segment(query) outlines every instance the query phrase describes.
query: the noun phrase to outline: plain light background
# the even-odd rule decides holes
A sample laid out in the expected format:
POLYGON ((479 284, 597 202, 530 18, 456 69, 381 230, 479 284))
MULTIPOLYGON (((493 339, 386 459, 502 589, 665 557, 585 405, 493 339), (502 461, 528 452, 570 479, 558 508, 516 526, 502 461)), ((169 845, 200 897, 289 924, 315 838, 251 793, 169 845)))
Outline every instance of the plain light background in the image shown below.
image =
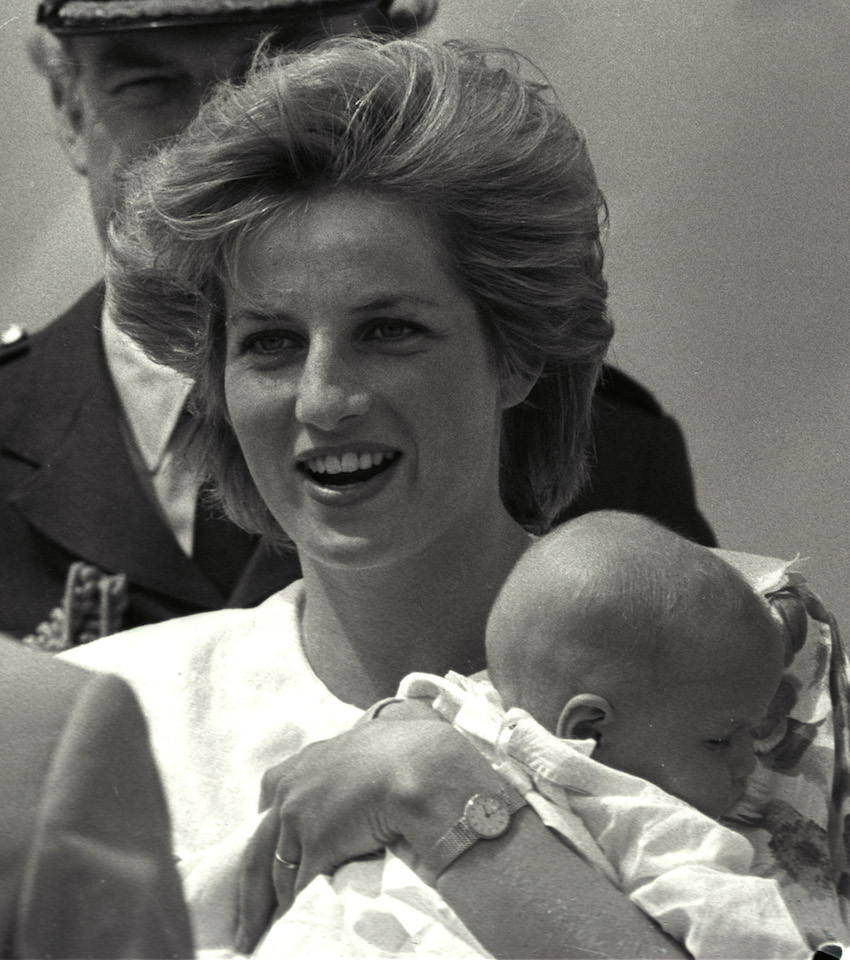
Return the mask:
MULTIPOLYGON (((850 635, 850 279, 850 2, 837 0, 444 0, 429 35, 477 37, 514 47, 536 62, 559 92, 571 116, 585 131, 612 212, 607 261, 616 334, 613 360, 643 381, 681 422, 688 439, 702 507, 725 547, 784 557, 809 557, 803 569, 850 635)), ((88 215, 84 185, 70 172, 55 140, 47 89, 26 61, 25 40, 31 33, 35 0, 0 0, 0 328, 15 321, 36 330, 99 275, 98 250, 88 215)))

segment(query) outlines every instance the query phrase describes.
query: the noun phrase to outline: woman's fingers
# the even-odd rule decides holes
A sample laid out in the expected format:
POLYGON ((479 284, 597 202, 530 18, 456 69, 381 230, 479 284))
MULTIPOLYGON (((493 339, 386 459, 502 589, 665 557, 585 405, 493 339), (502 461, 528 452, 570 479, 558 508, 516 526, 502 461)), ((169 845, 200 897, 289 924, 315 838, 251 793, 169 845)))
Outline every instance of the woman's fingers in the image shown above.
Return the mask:
POLYGON ((291 905, 298 890, 303 888, 312 876, 308 877, 302 869, 301 853, 293 844, 292 838, 287 836, 282 828, 277 848, 275 852, 272 873, 277 902, 276 917, 285 912, 291 905), (300 873, 302 882, 298 883, 300 873))
POLYGON ((248 955, 252 953, 275 913, 278 902, 271 864, 279 835, 279 821, 276 810, 272 809, 263 818, 247 846, 243 857, 239 882, 237 916, 236 949, 238 953, 248 955))
POLYGON ((259 806, 260 811, 268 809, 275 801, 281 780, 286 776, 287 772, 292 766, 292 757, 266 770, 262 777, 261 784, 259 806))
MULTIPOLYGON (((252 952, 272 918, 288 910, 297 894, 319 874, 331 875, 344 862, 378 853, 398 840, 402 834, 395 822, 395 811, 401 807, 408 811, 410 820, 417 821, 423 782, 440 795, 451 792, 444 784, 434 787, 432 771, 443 767, 431 762, 430 754, 452 730, 448 725, 419 720, 400 711, 410 723, 367 723, 330 740, 310 744, 295 756, 268 771, 262 783, 262 806, 270 806, 246 849, 240 882, 237 947, 243 954, 252 952), (423 771, 421 762, 423 755, 427 762, 423 771)), ((479 756, 460 735, 454 734, 463 749, 460 781, 464 781, 469 771, 469 752, 479 756)), ((491 778, 496 776, 485 761, 478 759, 491 778)), ((439 820, 437 836, 445 832, 444 818, 439 820)), ((456 819, 456 802, 451 808, 451 823, 456 819)), ((466 798, 466 785, 458 788, 466 798)), ((429 848, 432 831, 427 831, 429 848)), ((444 750, 436 751, 444 760, 444 750)))

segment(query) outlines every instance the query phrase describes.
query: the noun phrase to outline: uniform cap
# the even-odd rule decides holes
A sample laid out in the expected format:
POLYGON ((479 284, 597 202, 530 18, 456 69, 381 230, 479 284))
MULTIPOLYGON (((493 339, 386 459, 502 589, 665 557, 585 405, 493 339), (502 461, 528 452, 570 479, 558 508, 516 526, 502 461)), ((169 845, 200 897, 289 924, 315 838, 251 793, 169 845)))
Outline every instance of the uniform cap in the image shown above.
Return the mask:
POLYGON ((350 12, 377 6, 380 0, 41 0, 35 21, 57 35, 86 34, 164 27, 193 26, 212 24, 285 22, 323 14, 350 12))

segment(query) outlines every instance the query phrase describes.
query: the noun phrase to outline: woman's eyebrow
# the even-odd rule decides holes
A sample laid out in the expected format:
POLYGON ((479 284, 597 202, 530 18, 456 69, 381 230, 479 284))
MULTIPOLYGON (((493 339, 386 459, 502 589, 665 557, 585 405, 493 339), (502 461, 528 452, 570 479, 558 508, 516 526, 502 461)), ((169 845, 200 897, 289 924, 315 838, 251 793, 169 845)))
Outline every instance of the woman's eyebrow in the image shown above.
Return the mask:
MULTIPOLYGON (((398 309, 407 306, 417 306, 438 307, 437 302, 427 297, 411 293, 396 295, 380 295, 355 304, 349 308, 349 312, 354 316, 382 310, 398 309)), ((228 313, 227 320, 228 325, 248 323, 265 323, 276 322, 293 323, 297 322, 297 317, 288 311, 272 307, 265 309, 261 306, 246 305, 228 313)))
POLYGON ((355 305, 350 312, 357 314, 371 311, 391 309, 406 305, 416 305, 432 307, 437 307, 437 302, 422 295, 412 294, 403 294, 380 296, 355 305))
POLYGON ((229 327, 242 324, 265 324, 281 322, 286 323, 292 323, 296 321, 292 314, 285 311, 274 309, 265 310, 261 307, 243 307, 228 313, 226 322, 229 327))

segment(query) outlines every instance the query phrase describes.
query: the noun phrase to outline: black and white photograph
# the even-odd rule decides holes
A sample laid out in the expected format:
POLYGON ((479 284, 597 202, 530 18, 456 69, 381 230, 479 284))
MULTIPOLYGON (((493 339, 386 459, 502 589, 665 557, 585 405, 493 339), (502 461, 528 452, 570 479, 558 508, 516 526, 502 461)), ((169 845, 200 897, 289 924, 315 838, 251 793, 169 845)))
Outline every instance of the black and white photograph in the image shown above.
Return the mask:
POLYGON ((0 0, 0 755, 0 957, 12 960, 346 960, 356 958, 828 960, 850 954, 850 276, 850 6, 846 0, 104 0, 0 0))

